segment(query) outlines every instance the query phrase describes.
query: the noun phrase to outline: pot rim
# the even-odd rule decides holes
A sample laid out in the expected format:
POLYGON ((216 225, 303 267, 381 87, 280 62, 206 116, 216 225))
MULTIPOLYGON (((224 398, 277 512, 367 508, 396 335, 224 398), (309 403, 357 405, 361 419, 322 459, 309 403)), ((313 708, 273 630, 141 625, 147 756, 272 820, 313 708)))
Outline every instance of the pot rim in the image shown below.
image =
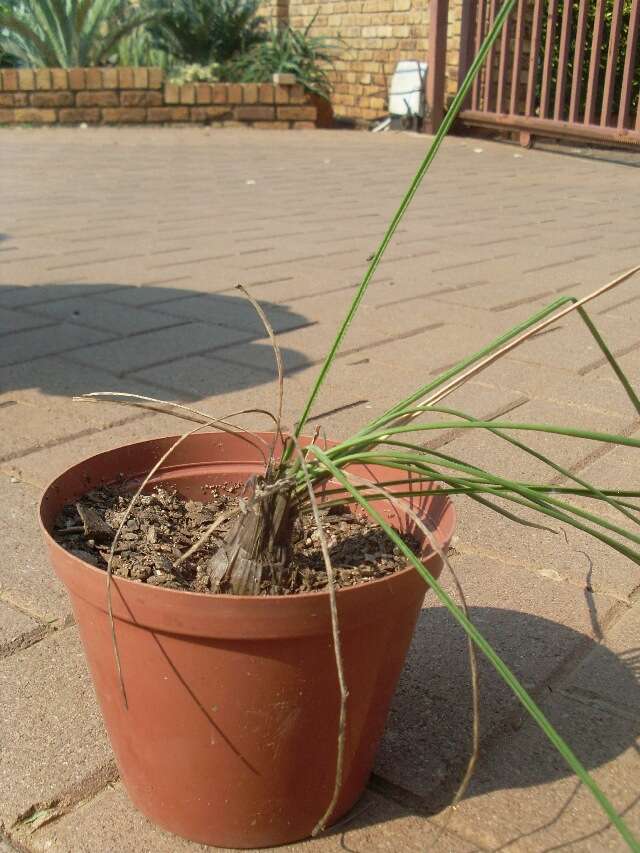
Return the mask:
MULTIPOLYGON (((85 458, 66 468, 52 479, 42 492, 38 507, 38 520, 40 528, 49 548, 71 560, 72 564, 95 577, 106 578, 106 570, 93 565, 79 558, 61 546, 55 539, 44 518, 46 503, 49 496, 60 490, 59 481, 66 477, 73 469, 83 468, 99 457, 159 441, 176 440, 179 436, 175 435, 125 443, 85 458)), ((260 602, 262 607, 268 602, 317 600, 330 597, 327 589, 288 595, 250 595, 242 596, 223 593, 204 593, 188 590, 183 590, 145 584, 112 574, 111 582, 116 586, 138 591, 144 589, 146 594, 154 596, 178 596, 207 601, 220 600, 227 602, 245 602, 247 606, 260 602)), ((392 578, 406 577, 417 570, 408 563, 406 567, 386 576, 336 590, 336 594, 341 597, 388 582, 392 578)), ((448 496, 443 496, 443 501, 450 514, 448 529, 444 535, 438 526, 433 533, 440 541, 441 546, 445 552, 456 524, 455 505, 448 496)), ((169 464, 162 466, 156 474, 177 472, 186 466, 169 464)), ((420 559, 426 565, 439 559, 437 552, 431 548, 428 554, 420 559)), ((228 435, 218 430, 200 432, 198 437, 228 435)), ((207 465, 219 464, 221 468, 228 464, 238 464, 237 460, 229 459, 217 463, 211 462, 207 465)), ((252 430, 251 435, 272 437, 275 434, 252 430)), ((253 460, 241 460, 241 464, 251 465, 253 460)), ((134 479, 140 475, 132 472, 127 478, 134 479)), ((425 591, 429 588, 425 580, 425 591)), ((327 445, 336 443, 328 440, 327 445)), ((149 483, 154 483, 155 475, 149 483)))

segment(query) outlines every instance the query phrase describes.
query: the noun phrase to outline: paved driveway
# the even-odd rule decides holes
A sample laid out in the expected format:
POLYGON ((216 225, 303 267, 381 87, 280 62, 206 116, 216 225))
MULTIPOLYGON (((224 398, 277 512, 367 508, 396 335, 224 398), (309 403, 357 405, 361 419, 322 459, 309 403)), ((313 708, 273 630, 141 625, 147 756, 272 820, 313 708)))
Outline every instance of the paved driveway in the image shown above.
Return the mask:
MULTIPOLYGON (((241 281, 262 301, 279 334, 288 371, 286 418, 293 422, 359 277, 425 148, 426 139, 411 135, 188 129, 0 130, 0 527, 4 549, 0 572, 0 826, 14 842, 31 851, 174 851, 203 849, 154 829, 127 804, 99 718, 66 597, 45 563, 34 516, 39 491, 50 478, 74 460, 122 442, 180 430, 170 418, 124 408, 70 403, 72 394, 111 388, 195 401, 214 414, 275 404, 271 350, 250 306, 233 289, 241 281)), ((383 262, 313 416, 330 435, 343 436, 439 370, 564 293, 583 295, 639 261, 640 169, 626 165, 456 138, 448 141, 383 262)), ((638 734, 640 730, 638 566, 573 531, 520 527, 461 500, 454 561, 476 622, 540 702, 631 825, 640 831, 638 734)), ((369 790, 349 824, 295 850, 430 851, 469 749, 469 692, 464 640, 443 611, 428 596, 369 790)), ((621 850, 622 842, 488 668, 482 667, 482 756, 472 788, 446 824, 439 850, 621 850)), ((451 399, 451 404, 483 417, 572 424, 640 435, 640 423, 578 319, 573 317, 488 370, 451 399)), ((587 478, 619 488, 638 487, 639 454, 538 436, 529 442, 587 478)), ((594 306, 593 315, 634 381, 640 381, 640 278, 635 278, 594 306)), ((443 433, 434 443, 500 470, 549 483, 558 474, 486 437, 443 433)))

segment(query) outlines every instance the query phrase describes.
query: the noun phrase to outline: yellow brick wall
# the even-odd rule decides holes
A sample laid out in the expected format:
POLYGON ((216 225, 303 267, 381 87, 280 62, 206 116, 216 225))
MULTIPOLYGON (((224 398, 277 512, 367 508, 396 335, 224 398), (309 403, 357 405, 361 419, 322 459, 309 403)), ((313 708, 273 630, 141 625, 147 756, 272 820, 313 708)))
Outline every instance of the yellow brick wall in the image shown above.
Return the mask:
POLYGON ((268 26, 272 26, 276 24, 280 21, 286 20, 288 13, 288 0, 263 0, 258 7, 257 14, 265 19, 268 26))
POLYGON ((298 28, 305 27, 319 9, 313 32, 342 40, 332 76, 334 87, 332 102, 336 116, 350 119, 369 120, 385 115, 389 82, 397 61, 405 59, 425 59, 428 51, 428 0, 325 0, 321 3, 310 3, 305 0, 290 0, 289 17, 292 26, 298 28))
MULTIPOLYGON (((288 19, 292 27, 299 29, 305 28, 317 13, 312 33, 326 36, 338 42, 336 53, 335 68, 330 74, 334 88, 331 100, 336 117, 367 121, 386 115, 388 91, 392 74, 398 61, 407 59, 428 60, 429 0, 321 0, 289 0, 288 19)), ((448 49, 447 56, 447 92, 454 90, 457 82, 456 50, 459 41, 461 0, 450 0, 448 49)), ((270 20, 286 20, 285 0, 264 0, 260 11, 270 20)))
POLYGON ((447 104, 451 101, 457 90, 458 80, 458 64, 460 41, 462 6, 462 0, 450 0, 448 14, 448 27, 446 69, 445 104, 447 104))

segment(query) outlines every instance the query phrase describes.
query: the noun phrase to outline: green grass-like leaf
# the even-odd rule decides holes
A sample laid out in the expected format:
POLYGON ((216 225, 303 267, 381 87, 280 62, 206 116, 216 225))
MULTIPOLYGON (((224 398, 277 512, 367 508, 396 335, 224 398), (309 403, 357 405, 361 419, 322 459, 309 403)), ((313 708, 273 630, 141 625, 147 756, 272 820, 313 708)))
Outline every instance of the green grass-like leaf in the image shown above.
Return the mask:
POLYGON ((347 332, 381 260, 399 224, 420 186, 444 139, 448 133, 489 51, 499 35, 503 25, 515 5, 516 0, 507 0, 500 9, 490 30, 471 65, 468 72, 429 148, 408 189, 390 223, 373 257, 344 320, 341 325, 312 388, 295 429, 296 436, 300 435, 308 419, 312 407, 340 348, 347 332))
POLYGON ((324 451, 314 445, 309 449, 349 494, 384 531, 422 577, 448 611, 491 663, 525 708, 579 779, 592 794, 631 850, 636 851, 640 849, 635 838, 606 796, 573 752, 514 674, 433 576, 400 536, 332 461, 324 451))
MULTIPOLYGON (((456 410, 439 408, 434 404, 465 380, 467 376, 499 357, 504 348, 519 345, 540 328, 575 308, 622 385, 636 411, 640 413, 640 399, 582 305, 599 292, 580 300, 564 296, 424 385, 364 427, 356 435, 325 452, 314 444, 309 451, 316 461, 308 463, 306 473, 318 484, 333 477, 343 490, 324 489, 329 502, 344 502, 347 495, 363 507, 407 558, 476 645, 482 651, 571 768, 595 798, 631 850, 640 850, 635 838, 613 806, 502 659, 445 592, 414 553, 371 504, 369 498, 377 496, 375 490, 356 488, 342 470, 353 464, 379 464, 408 474, 412 486, 418 483, 444 483, 437 492, 465 494, 516 522, 523 522, 517 514, 494 502, 496 498, 583 531, 640 564, 640 536, 597 514, 574 505, 559 496, 580 495, 614 508, 637 526, 639 507, 625 498, 640 498, 640 491, 619 492, 596 487, 509 434, 513 431, 539 432, 619 446, 640 448, 640 441, 631 437, 568 426, 479 420, 456 410), (570 487, 547 487, 498 476, 443 453, 428 450, 405 439, 407 433, 437 430, 463 430, 485 430, 546 464, 574 484, 570 487), (413 419, 434 412, 455 417, 454 421, 414 424, 413 419)), ((478 72, 516 1, 506 0, 496 19, 375 253, 325 359, 296 426, 295 436, 299 436, 307 421, 313 405, 363 299, 381 259, 459 111, 478 72)), ((287 465, 293 444, 285 447, 280 471, 283 476, 296 476, 298 493, 302 490, 302 479, 295 463, 287 465)), ((600 290, 616 285, 637 270, 631 270, 600 290)), ((416 496, 415 487, 405 494, 416 496)))

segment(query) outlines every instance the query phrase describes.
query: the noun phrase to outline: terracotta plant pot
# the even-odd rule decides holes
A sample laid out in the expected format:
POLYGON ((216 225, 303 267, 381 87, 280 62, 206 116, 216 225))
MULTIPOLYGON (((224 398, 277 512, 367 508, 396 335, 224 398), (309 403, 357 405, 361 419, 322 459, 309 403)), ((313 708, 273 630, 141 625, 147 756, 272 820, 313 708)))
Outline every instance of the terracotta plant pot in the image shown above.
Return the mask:
MULTIPOLYGON (((41 521, 54 570, 67 587, 105 721, 124 784, 134 805, 159 825, 189 839, 209 845, 248 848, 282 844, 307 837, 331 801, 335 777, 339 699, 327 592, 280 597, 239 597, 168 590, 114 577, 111 598, 129 708, 125 708, 116 671, 107 606, 105 573, 73 556, 55 542, 50 534, 61 507, 96 486, 123 480, 139 480, 175 439, 165 438, 126 446, 97 455, 68 469, 46 489, 41 505, 41 521)), ((425 592, 425 584, 412 568, 337 594, 347 684, 349 691, 344 782, 333 822, 351 808, 365 787, 425 592)), ((234 435, 210 433, 193 435, 182 444, 153 481, 174 484, 184 496, 202 500, 204 484, 242 481, 262 467, 258 451, 234 435)), ((453 507, 445 497, 437 496, 413 498, 414 508, 436 524, 438 540, 446 548, 454 525, 453 507)), ((400 530, 412 524, 382 501, 379 506, 400 530)), ((434 575, 441 571, 440 559, 433 553, 426 558, 434 575)), ((385 469, 367 468, 366 476, 380 478, 385 469)))

